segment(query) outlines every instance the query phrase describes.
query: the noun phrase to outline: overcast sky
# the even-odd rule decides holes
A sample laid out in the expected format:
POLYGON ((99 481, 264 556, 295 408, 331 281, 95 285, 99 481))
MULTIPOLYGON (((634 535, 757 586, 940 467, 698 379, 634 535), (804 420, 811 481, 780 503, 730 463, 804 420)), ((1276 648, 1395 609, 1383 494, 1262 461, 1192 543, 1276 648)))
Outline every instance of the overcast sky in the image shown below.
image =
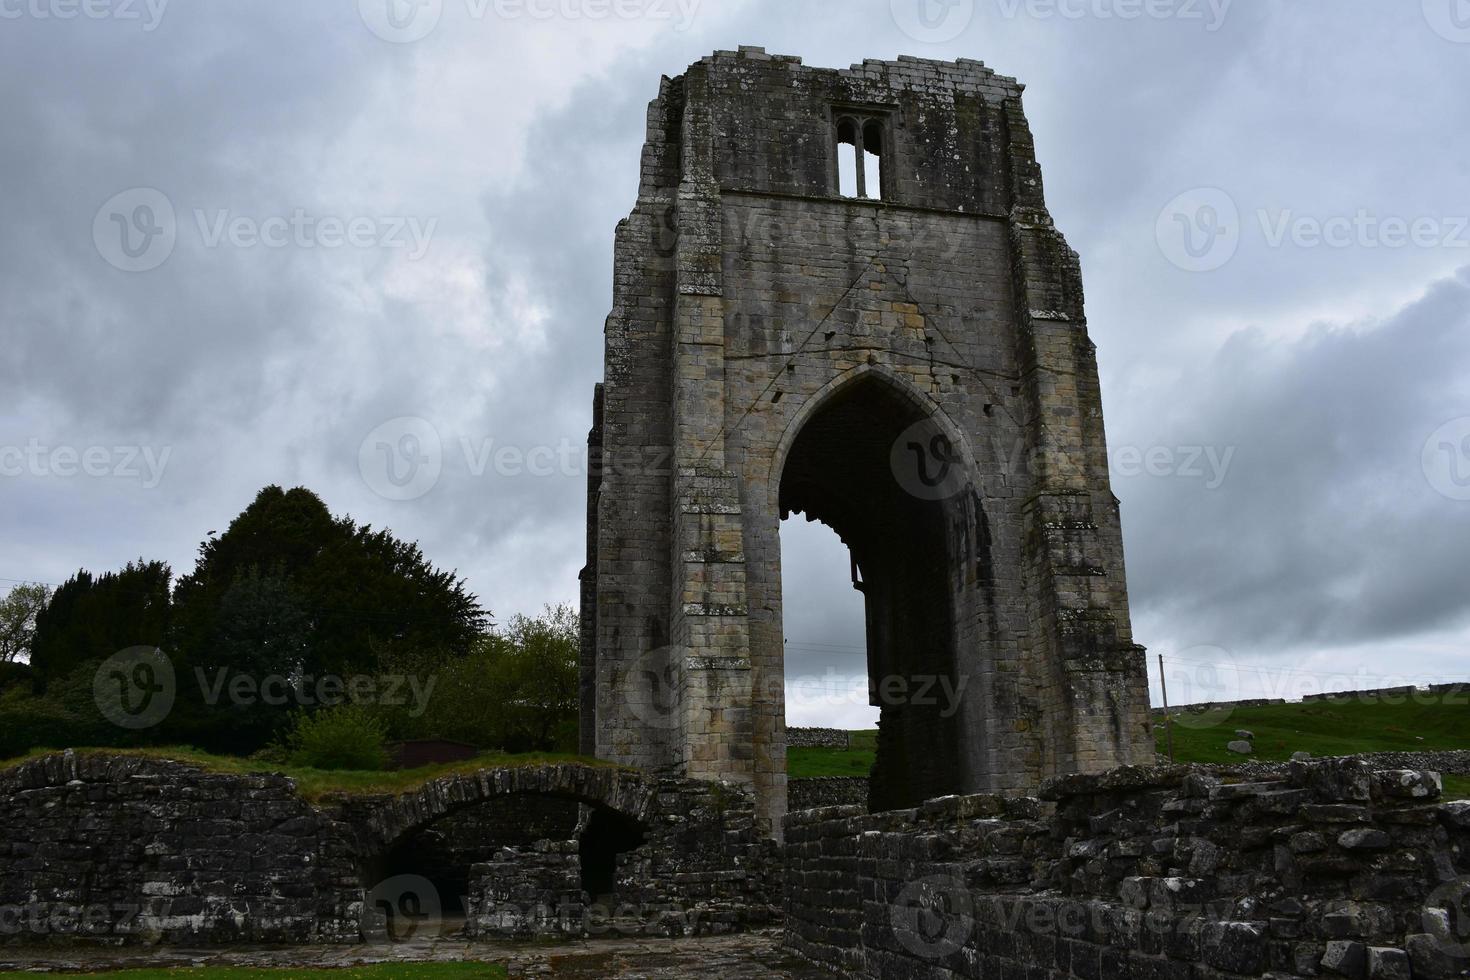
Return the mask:
MULTIPOLYGON (((973 57, 1023 81, 1052 213, 1082 260, 1124 525, 1136 637, 1167 659, 1174 701, 1470 673, 1470 6, 1465 0, 831 0, 522 0, 198 0, 0 0, 0 494, 0 586, 158 557, 185 573, 205 532, 223 529, 264 484, 308 485, 334 510, 419 541, 433 562, 459 570, 498 618, 575 598, 584 545, 583 448, 611 294, 611 233, 634 202, 646 107, 660 80, 715 49, 751 44, 837 68, 874 56, 973 57), (428 460, 416 473, 385 471, 380 442, 428 460)), ((862 619, 840 544, 823 527, 787 527, 789 674, 848 677, 792 702, 793 723, 868 724, 862 689, 862 619)))

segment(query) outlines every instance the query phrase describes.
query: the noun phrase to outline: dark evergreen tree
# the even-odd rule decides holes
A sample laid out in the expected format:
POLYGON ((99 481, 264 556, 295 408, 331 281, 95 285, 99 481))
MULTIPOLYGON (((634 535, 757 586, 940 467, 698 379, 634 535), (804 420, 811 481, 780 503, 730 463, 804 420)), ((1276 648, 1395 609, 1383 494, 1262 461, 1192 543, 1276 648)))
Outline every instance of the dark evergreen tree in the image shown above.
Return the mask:
POLYGON ((62 584, 36 618, 30 658, 35 681, 39 689, 88 663, 102 660, 132 646, 159 646, 165 641, 170 625, 170 568, 166 563, 139 559, 118 572, 108 572, 96 577, 84 569, 62 584))

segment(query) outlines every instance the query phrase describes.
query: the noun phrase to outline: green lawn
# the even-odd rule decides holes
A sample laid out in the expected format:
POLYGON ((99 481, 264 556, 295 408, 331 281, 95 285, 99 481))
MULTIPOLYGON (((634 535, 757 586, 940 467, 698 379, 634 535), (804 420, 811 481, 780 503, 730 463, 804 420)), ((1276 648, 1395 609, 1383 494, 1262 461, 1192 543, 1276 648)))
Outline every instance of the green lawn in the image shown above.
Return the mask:
POLYGON ((851 748, 847 750, 823 748, 789 748, 787 753, 789 778, 800 778, 839 776, 866 776, 871 769, 876 757, 876 730, 850 732, 851 748))
MULTIPOLYGON (((1295 751, 1306 751, 1317 757, 1380 751, 1418 751, 1470 748, 1470 704, 1420 703, 1406 696, 1398 703, 1353 700, 1340 703, 1318 702, 1238 708, 1199 715, 1175 712, 1172 729, 1176 760, 1186 762, 1230 762, 1242 759, 1225 748, 1240 728, 1254 733, 1254 758, 1272 761, 1286 760, 1295 751)), ((1166 734, 1162 713, 1155 714, 1158 751, 1166 758, 1166 734)))
MULTIPOLYGON (((297 978, 332 978, 336 980, 466 980, 505 980, 507 973, 504 967, 488 964, 466 963, 391 963, 367 966, 327 969, 296 968, 268 969, 221 967, 122 970, 83 974, 128 980, 293 980, 297 978)), ((0 972, 0 980, 15 980, 39 976, 33 972, 0 972)))
MULTIPOLYGON (((299 791, 308 800, 316 801, 329 794, 344 793, 360 795, 395 794, 412 790, 437 777, 460 772, 472 772, 482 768, 537 765, 551 763, 576 763, 607 768, 611 763, 580 756, 546 753, 514 754, 487 752, 465 761, 394 771, 342 771, 297 767, 231 756, 216 755, 185 747, 149 747, 135 749, 113 748, 76 748, 76 753, 84 754, 131 755, 174 760, 198 765, 209 771, 238 774, 280 772, 296 780, 299 791)), ((36 749, 24 756, 0 761, 0 771, 35 758, 58 753, 56 749, 36 749)))

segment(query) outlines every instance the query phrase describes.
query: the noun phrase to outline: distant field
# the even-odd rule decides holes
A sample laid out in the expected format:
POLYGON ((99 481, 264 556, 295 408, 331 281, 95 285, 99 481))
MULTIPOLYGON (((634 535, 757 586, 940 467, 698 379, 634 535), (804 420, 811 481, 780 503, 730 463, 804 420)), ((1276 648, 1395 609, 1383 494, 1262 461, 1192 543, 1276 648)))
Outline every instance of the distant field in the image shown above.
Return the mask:
MULTIPOLYGON (((1299 750, 1322 756, 1384 751, 1424 751, 1470 748, 1470 703, 1420 703, 1407 697, 1397 704, 1376 700, 1339 703, 1306 703, 1230 709, 1203 715, 1175 715, 1173 733, 1176 762, 1239 762, 1244 758, 1225 749, 1239 728, 1255 734, 1253 759, 1282 762, 1299 750)), ((875 760, 876 731, 852 732, 853 749, 788 748, 788 772, 791 778, 865 775, 875 760)), ((1446 797, 1470 799, 1470 777, 1446 776, 1446 797)), ((1166 735, 1162 713, 1157 713, 1155 726, 1160 760, 1166 759, 1166 735)))
MULTIPOLYGON (((503 967, 489 964, 463 963, 390 963, 370 966, 323 969, 301 968, 266 969, 219 967, 123 970, 71 975, 99 976, 127 980, 296 980, 300 978, 334 978, 338 980, 469 980, 505 980, 507 973, 503 967)), ((35 972, 0 972, 0 980, 37 977, 35 972)))
POLYGON ((789 778, 844 776, 864 776, 869 773, 876 757, 876 730, 852 731, 850 736, 852 748, 848 750, 820 748, 788 748, 787 753, 789 778))
MULTIPOLYGON (((1237 762, 1242 757, 1229 752, 1226 746, 1239 728, 1254 733, 1255 758, 1273 761, 1287 760, 1294 751, 1306 751, 1315 756, 1343 755, 1362 752, 1470 749, 1470 703, 1420 703, 1407 697, 1396 703, 1372 700, 1332 703, 1318 702, 1238 708, 1197 715, 1176 712, 1172 728, 1176 760, 1190 762, 1237 762)), ((1160 755, 1166 752, 1166 734, 1162 713, 1155 713, 1156 733, 1160 755)))

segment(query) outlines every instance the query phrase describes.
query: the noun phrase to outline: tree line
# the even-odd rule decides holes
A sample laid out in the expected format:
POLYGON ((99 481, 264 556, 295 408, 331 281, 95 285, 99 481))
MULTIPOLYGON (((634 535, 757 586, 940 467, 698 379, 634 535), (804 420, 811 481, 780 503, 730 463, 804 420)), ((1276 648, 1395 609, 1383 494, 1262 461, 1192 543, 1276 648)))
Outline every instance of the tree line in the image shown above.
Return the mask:
POLYGON ((267 487, 219 534, 201 543, 193 570, 175 581, 168 563, 141 559, 100 575, 82 569, 54 590, 34 584, 17 585, 0 603, 0 759, 35 748, 87 745, 179 744, 236 755, 288 750, 329 724, 378 740, 442 736, 504 751, 569 751, 575 743, 577 626, 575 613, 561 605, 534 619, 516 616, 500 629, 457 574, 435 568, 415 544, 331 513, 319 496, 304 488, 267 487), (158 648, 173 670, 173 705, 163 720, 140 732, 110 724, 98 709, 94 684, 100 667, 119 651, 136 647, 158 648))

